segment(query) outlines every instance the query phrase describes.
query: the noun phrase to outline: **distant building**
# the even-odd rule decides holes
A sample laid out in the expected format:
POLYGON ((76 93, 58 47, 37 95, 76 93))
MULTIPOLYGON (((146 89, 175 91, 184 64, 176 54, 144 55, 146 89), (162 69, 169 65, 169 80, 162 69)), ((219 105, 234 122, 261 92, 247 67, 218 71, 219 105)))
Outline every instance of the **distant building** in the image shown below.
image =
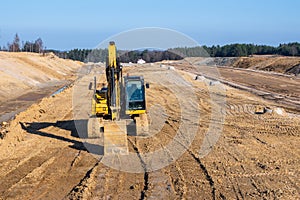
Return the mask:
POLYGON ((136 62, 139 64, 145 64, 147 62, 145 60, 141 59, 140 59, 136 62))

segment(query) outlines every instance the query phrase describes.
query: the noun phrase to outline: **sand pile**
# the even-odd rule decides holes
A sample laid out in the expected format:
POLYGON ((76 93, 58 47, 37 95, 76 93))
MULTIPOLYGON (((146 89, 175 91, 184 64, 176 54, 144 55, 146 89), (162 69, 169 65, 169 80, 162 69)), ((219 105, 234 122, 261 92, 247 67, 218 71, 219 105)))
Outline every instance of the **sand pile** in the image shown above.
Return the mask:
POLYGON ((82 65, 82 63, 70 60, 61 59, 51 53, 43 55, 42 54, 19 52, 20 53, 4 52, 0 52, 0 102, 6 101, 17 97, 36 89, 43 88, 53 85, 55 85, 62 81, 72 79, 73 75, 75 77, 77 69, 82 65))

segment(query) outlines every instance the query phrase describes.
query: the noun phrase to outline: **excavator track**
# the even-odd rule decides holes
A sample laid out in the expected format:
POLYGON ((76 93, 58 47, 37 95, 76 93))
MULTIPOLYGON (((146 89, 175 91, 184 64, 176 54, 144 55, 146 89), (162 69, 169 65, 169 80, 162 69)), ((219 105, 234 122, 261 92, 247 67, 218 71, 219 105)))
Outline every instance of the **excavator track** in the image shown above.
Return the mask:
POLYGON ((103 119, 101 118, 92 117, 88 119, 87 136, 87 138, 97 138, 101 137, 101 132, 102 132, 101 130, 103 126, 103 119))

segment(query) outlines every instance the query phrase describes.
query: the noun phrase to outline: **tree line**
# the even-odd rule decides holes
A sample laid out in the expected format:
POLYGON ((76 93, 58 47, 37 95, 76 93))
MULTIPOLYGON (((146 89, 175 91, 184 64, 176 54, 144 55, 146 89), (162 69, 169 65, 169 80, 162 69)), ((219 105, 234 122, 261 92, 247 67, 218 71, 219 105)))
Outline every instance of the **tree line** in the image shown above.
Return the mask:
MULTIPOLYGON (((296 43, 281 44, 277 47, 270 46, 266 45, 242 44, 233 44, 221 46, 217 45, 217 46, 214 45, 210 47, 206 46, 186 47, 178 48, 174 48, 163 51, 155 50, 142 50, 128 51, 118 50, 119 60, 122 62, 130 63, 128 62, 136 63, 138 59, 142 59, 148 62, 155 62, 165 60, 177 60, 181 59, 185 57, 236 57, 258 55, 272 55, 295 56, 300 56, 300 43, 294 42, 296 43)), ((105 62, 107 55, 107 49, 75 49, 65 52, 53 52, 60 57, 65 58, 82 61, 83 62, 105 62)))
POLYGON ((120 62, 128 63, 130 62, 135 63, 140 59, 142 59, 148 63, 151 62, 156 62, 164 60, 178 60, 183 59, 183 57, 171 51, 169 51, 147 50, 148 49, 141 51, 129 51, 120 53, 119 60, 120 58, 120 62))
POLYGON ((44 51, 44 47, 43 42, 41 38, 36 39, 34 42, 28 41, 22 41, 22 44, 19 35, 16 33, 14 38, 12 42, 7 44, 7 46, 0 47, 0 51, 17 52, 30 52, 41 53, 44 51))
POLYGON ((204 46, 203 47, 208 53, 211 57, 239 57, 243 56, 260 55, 273 55, 294 56, 300 56, 300 43, 294 42, 295 43, 281 44, 277 47, 270 46, 266 45, 242 44, 233 44, 221 46, 214 46, 210 47, 204 46))
MULTIPOLYGON (((281 44, 277 47, 265 45, 245 44, 232 44, 221 46, 220 45, 206 46, 186 47, 174 48, 163 51, 159 50, 140 50, 130 51, 118 50, 119 60, 122 62, 128 62, 136 63, 140 58, 148 62, 155 62, 165 60, 178 60, 187 57, 236 57, 258 55, 273 55, 296 56, 300 56, 300 43, 294 42, 295 43, 281 44)), ((21 42, 20 37, 16 34, 13 41, 6 46, 0 47, 2 51, 18 52, 22 51, 27 52, 34 52, 38 53, 45 52, 52 52, 62 58, 76 60, 84 62, 105 62, 107 55, 107 49, 74 49, 69 51, 47 50, 46 49, 41 38, 36 39, 33 43, 32 41, 21 42)))
MULTIPOLYGON (((129 63, 129 62, 136 63, 139 59, 143 59, 147 62, 155 62, 165 60, 176 60, 183 59, 183 57, 171 51, 170 51, 147 50, 147 49, 142 51, 138 50, 134 51, 130 51, 118 50, 117 55, 118 53, 118 58, 120 62, 129 63)), ((51 51, 54 53, 58 56, 62 58, 64 58, 76 60, 84 62, 105 62, 108 55, 108 50, 106 49, 96 49, 92 50, 88 49, 74 49, 72 50, 63 52, 57 51, 51 51)), ((52 50, 47 50, 50 51, 52 50)))

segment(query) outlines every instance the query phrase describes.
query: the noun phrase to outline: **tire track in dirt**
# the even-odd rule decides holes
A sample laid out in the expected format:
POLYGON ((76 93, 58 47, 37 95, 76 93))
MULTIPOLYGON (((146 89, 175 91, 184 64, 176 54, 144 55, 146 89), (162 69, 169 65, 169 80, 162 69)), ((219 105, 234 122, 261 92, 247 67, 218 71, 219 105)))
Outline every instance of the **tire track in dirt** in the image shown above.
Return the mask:
MULTIPOLYGON (((252 157, 247 156, 249 150, 246 149, 241 151, 237 150, 241 148, 234 149, 228 142, 222 143, 223 152, 229 152, 225 154, 230 156, 234 158, 235 162, 224 162, 228 159, 223 159, 224 170, 226 172, 226 176, 223 174, 213 173, 218 177, 223 177, 230 181, 232 185, 234 192, 242 198, 247 198, 248 195, 254 195, 258 198, 265 198, 267 195, 269 199, 273 196, 275 199, 277 194, 275 189, 279 186, 271 186, 273 181, 271 180, 284 180, 288 177, 294 176, 294 175, 299 173, 299 171, 285 171, 281 170, 281 165, 289 168, 293 166, 295 162, 292 158, 287 160, 283 159, 271 161, 269 156, 265 156, 261 157, 260 154, 251 154, 254 156, 252 157), (252 181, 252 188, 256 191, 254 192, 249 186, 245 187, 249 181, 252 181), (225 165, 228 170, 230 171, 225 170, 225 165), (285 164, 279 164, 283 162, 285 164)), ((276 150, 275 146, 263 139, 258 139, 262 141, 258 141, 256 135, 259 136, 255 131, 255 127, 253 127, 251 131, 248 132, 245 138, 243 138, 243 143, 237 145, 242 145, 239 147, 243 147, 247 142, 256 143, 261 146, 260 151, 262 155, 269 154, 267 152, 276 150), (255 137, 255 140, 251 139, 255 137)), ((255 124, 256 125, 263 120, 257 118, 258 122, 254 121, 247 125, 255 124)), ((275 133, 277 133, 273 131, 268 131, 268 138, 275 133)), ((242 133, 237 128, 236 133, 242 133)), ((281 146, 280 149, 282 150, 286 148, 281 146)), ((286 150, 284 151, 288 152, 291 150, 286 150)), ((227 157, 224 154, 222 157, 227 157)), ((285 184, 289 184, 286 181, 285 184)))
POLYGON ((79 181, 85 168, 92 164, 92 160, 90 158, 87 154, 82 160, 78 161, 78 166, 75 165, 71 166, 72 161, 76 155, 73 151, 66 153, 70 147, 66 147, 57 150, 52 157, 40 166, 36 168, 30 173, 11 188, 12 193, 8 192, 8 197, 13 198, 22 198, 18 196, 19 191, 28 191, 21 197, 24 199, 40 199, 51 198, 55 199, 64 197, 64 194, 68 192, 78 180, 79 181), (58 184, 61 187, 57 187, 58 184), (36 190, 37 187, 40 190, 36 190), (14 194, 17 196, 12 196, 14 194), (71 156, 74 155, 74 157, 71 156))
MULTIPOLYGON (((185 179, 184 174, 179 164, 175 163, 174 166, 176 170, 176 172, 174 172, 170 169, 170 177, 172 181, 173 185, 173 187, 177 195, 180 199, 184 199, 186 198, 187 190, 186 180, 185 179)), ((172 167, 168 167, 170 168, 172 167)))
MULTIPOLYGON (((174 139, 177 143, 187 149, 186 150, 186 151, 193 159, 199 166, 204 175, 210 186, 211 190, 211 195, 212 199, 216 199, 216 189, 214 183, 214 181, 212 177, 209 173, 206 167, 202 162, 200 158, 187 147, 182 142, 177 140, 170 135, 166 133, 166 137, 167 136, 170 138, 174 139)), ((172 125, 171 127, 173 128, 172 125)))
POLYGON ((80 158, 82 150, 79 150, 78 153, 74 158, 71 163, 71 167, 75 166, 77 164, 81 157, 80 158))
POLYGON ((171 178, 170 171, 169 172, 168 169, 163 169, 157 170, 150 173, 149 176, 149 184, 150 186, 148 190, 149 192, 147 196, 147 199, 154 199, 152 200, 161 199, 174 199, 178 198, 179 195, 176 195, 176 192, 173 184, 171 178))
MULTIPOLYGON (((11 159, 13 158, 9 158, 1 160, 2 163, 0 177, 2 179, 9 173, 17 169, 17 168, 30 160, 31 158, 36 156, 42 152, 45 151, 45 146, 39 144, 37 145, 36 146, 36 151, 32 152, 32 150, 29 150, 29 152, 26 151, 25 154, 27 153, 28 156, 30 152, 31 157, 22 157, 21 159, 16 157, 17 158, 11 159), (12 165, 12 163, 17 163, 17 165, 12 165), (15 162, 13 161, 14 159, 15 161, 15 162)), ((10 156, 14 156, 12 155, 7 155, 10 156)), ((11 152, 14 153, 14 151, 11 152)))
POLYGON ((51 158, 47 160, 39 166, 38 167, 34 169, 24 177, 22 178, 17 182, 10 187, 7 191, 9 193, 13 190, 17 190, 15 189, 19 187, 23 187, 21 186, 27 184, 31 185, 31 187, 36 187, 38 184, 43 178, 43 174, 46 170, 46 168, 54 162, 56 158, 55 157, 51 157, 51 158))
POLYGON ((69 193, 64 199, 86 199, 90 197, 91 196, 91 192, 95 186, 93 183, 94 183, 96 176, 97 169, 99 165, 99 161, 89 170, 87 172, 83 178, 80 181, 69 193))
MULTIPOLYGON (((230 182, 231 186, 232 187, 236 198, 238 199, 242 198, 243 200, 245 197, 245 195, 244 195, 242 190, 240 186, 239 180, 236 178, 238 177, 232 176, 232 172, 231 172, 230 167, 228 172, 226 168, 227 167, 229 166, 227 166, 225 167, 223 163, 222 165, 223 169, 226 175, 227 175, 226 179, 230 182)), ((238 165, 237 167, 239 167, 238 165)))
MULTIPOLYGON (((166 152, 169 158, 175 162, 175 163, 168 167, 169 169, 169 178, 171 179, 172 187, 175 191, 177 196, 179 196, 180 199, 185 199, 185 196, 187 192, 186 180, 185 180, 183 172, 180 167, 176 162, 175 158, 167 148, 161 144, 160 143, 161 148, 166 152), (177 174, 171 170, 172 168, 173 165, 174 167, 177 172, 177 174)), ((159 143, 161 142, 155 137, 154 139, 159 143)))
POLYGON ((55 151, 51 153, 48 153, 46 157, 44 152, 40 152, 40 153, 34 156, 29 159, 26 159, 26 161, 24 161, 13 170, 8 173, 3 177, 1 178, 0 183, 1 186, 0 191, 0 196, 5 197, 10 194, 6 192, 11 188, 15 186, 28 176, 30 174, 34 173, 34 170, 36 170, 42 166, 43 164, 52 159, 57 152, 58 151, 55 151))
MULTIPOLYGON (((228 180, 233 189, 234 193, 236 199, 239 199, 239 195, 241 194, 239 191, 238 193, 235 187, 234 180, 233 182, 232 178, 228 177, 226 179, 228 180)), ((222 166, 225 176, 227 176, 227 171, 225 166, 224 165, 223 163, 222 166)))
MULTIPOLYGON (((215 189, 213 185, 213 181, 206 168, 200 160, 196 159, 194 154, 191 155, 191 154, 190 150, 189 153, 194 161, 195 162, 199 165, 202 171, 205 176, 202 178, 207 178, 205 179, 209 182, 212 192, 212 198, 215 199, 215 189)), ((202 92, 200 96, 198 92, 197 93, 197 97, 200 101, 201 111, 202 109, 204 113, 209 113, 211 112, 210 108, 211 104, 209 104, 203 99, 203 95, 209 98, 208 94, 204 92, 203 94, 202 92)), ((174 176, 170 175, 173 180, 179 180, 179 182, 183 183, 186 182, 181 180, 185 180, 183 172, 180 168, 181 168, 180 165, 176 164, 178 163, 176 160, 175 165, 177 168, 178 172, 180 173, 174 176)), ((176 191, 179 194, 186 194, 186 190, 185 188, 183 192, 181 187, 180 189, 176 191)), ((170 138, 168 139, 174 139, 176 140, 172 135, 165 133, 164 134, 170 138)), ((188 150, 188 146, 187 148, 181 141, 177 141, 177 142, 188 150)), ((173 127, 172 126, 170 123, 168 123, 175 132, 177 131, 177 128, 173 127)), ((168 106, 168 110, 169 108, 175 112, 177 111, 172 109, 175 109, 168 106)), ((182 119, 185 120, 190 121, 190 119, 182 119)), ((172 181, 174 185, 174 183, 176 181, 172 181)), ((185 195, 181 195, 182 198, 185 195)), ((167 167, 170 168, 170 167, 171 166, 167 167)))
POLYGON ((200 168, 204 174, 207 180, 208 181, 211 188, 211 192, 212 198, 213 199, 215 200, 216 198, 216 190, 213 178, 212 177, 209 173, 206 167, 202 162, 200 158, 193 153, 192 151, 188 150, 188 151, 193 158, 199 163, 200 167, 200 168))
POLYGON ((122 185, 123 178, 120 179, 119 172, 101 164, 101 159, 90 169, 80 181, 69 193, 64 199, 108 199, 112 197, 117 199, 124 189, 122 185))
POLYGON ((60 123, 64 120, 71 118, 72 110, 69 109, 61 118, 61 121, 57 121, 53 123, 49 122, 21 123, 21 127, 28 132, 31 132, 20 143, 14 151, 19 151, 18 148, 25 148, 24 157, 18 163, 15 167, 12 168, 1 180, 5 182, 5 187, 2 188, 0 195, 9 198, 31 198, 35 199, 48 197, 56 198, 63 195, 63 190, 68 190, 81 175, 81 170, 92 162, 85 153, 82 157, 82 150, 74 151, 74 148, 81 148, 81 146, 76 145, 73 149, 68 146, 70 141, 73 145, 82 143, 74 139, 66 131, 71 131, 73 126, 70 119, 70 123, 60 123), (88 161, 83 166, 81 162, 82 159, 88 161), (59 188, 54 186, 58 184, 63 186, 59 188), (72 175, 65 177, 69 172, 72 175), (26 194, 20 191, 27 191, 26 194), (39 188, 39 190, 34 190, 34 188, 39 188), (79 163, 80 168, 76 166, 79 163), (60 124, 56 127, 59 122, 60 124), (72 171, 75 172, 73 175, 72 171), (61 192, 56 192, 58 190, 61 192))
POLYGON ((225 108, 223 108, 221 109, 226 111, 220 111, 229 116, 236 116, 238 114, 248 114, 253 115, 255 111, 255 105, 251 104, 237 104, 227 103, 225 108))
MULTIPOLYGON (((97 163, 95 159, 87 153, 85 153, 85 154, 75 165, 71 166, 72 160, 75 158, 70 156, 70 159, 66 159, 62 161, 59 161, 65 156, 63 155, 57 159, 57 164, 58 164, 64 168, 64 170, 59 170, 61 171, 60 175, 56 176, 54 179, 53 183, 49 185, 49 188, 56 187, 54 186, 58 183, 67 185, 66 186, 62 194, 61 198, 62 198, 83 178, 88 170, 97 163), (69 174, 66 178, 64 174, 69 174)), ((56 170, 56 166, 51 166, 53 167, 49 170, 51 172, 48 174, 51 174, 56 170)), ((53 192, 50 193, 55 197, 53 192)))
MULTIPOLYGON (((44 140, 40 140, 39 138, 32 138, 33 135, 29 134, 25 136, 27 139, 31 139, 32 144, 30 144, 34 147, 30 148, 26 148, 26 144, 20 143, 15 147, 13 147, 7 156, 11 157, 7 159, 7 161, 11 160, 12 155, 13 156, 14 152, 17 152, 20 147, 21 149, 23 144, 25 149, 21 151, 24 155, 15 159, 19 161, 17 161, 17 165, 13 164, 12 166, 11 162, 5 162, 5 160, 2 160, 3 163, 7 163, 9 165, 7 166, 1 166, 1 172, 0 177, 4 176, 10 172, 17 169, 20 166, 27 162, 34 157, 41 153, 46 152, 45 148, 52 149, 56 149, 52 147, 48 148, 49 144, 44 140), (36 149, 33 152, 32 149, 36 149)), ((20 127, 24 130, 29 130, 26 123, 19 122, 20 127)), ((71 112, 71 110, 70 110, 61 118, 65 119, 65 118, 70 116, 71 112)), ((54 129, 52 128, 49 130, 51 131, 54 129)), ((49 151, 52 152, 52 150, 49 151)), ((34 130, 36 129, 31 129, 34 130)))
MULTIPOLYGON (((106 174, 105 172, 105 178, 104 191, 103 198, 107 199, 111 199, 111 198, 115 199, 119 199, 126 198, 124 192, 126 192, 126 189, 124 189, 124 185, 126 185, 126 181, 130 181, 130 177, 131 175, 130 173, 126 173, 121 171, 110 168, 109 167, 106 174)), ((94 199, 98 199, 100 197, 93 197, 94 199)), ((96 184, 99 185, 99 184, 100 183, 96 184)))
POLYGON ((144 176, 143 190, 141 192, 140 196, 140 200, 144 200, 146 198, 146 194, 149 188, 149 172, 147 172, 147 168, 146 163, 143 159, 140 152, 138 147, 131 139, 127 138, 129 142, 132 146, 140 161, 143 169, 144 169, 144 171, 143 178, 144 176))
MULTIPOLYGON (((280 124, 280 119, 274 121, 274 127, 272 129, 268 123, 265 128, 261 122, 265 120, 262 116, 254 116, 259 119, 253 120, 248 120, 248 118, 252 118, 256 103, 261 103, 258 98, 255 104, 252 100, 243 107, 244 97, 235 102, 229 101, 232 106, 232 112, 227 114, 236 118, 230 122, 231 118, 227 120, 226 129, 230 126, 233 128, 232 133, 226 133, 230 136, 230 140, 237 143, 233 144, 230 141, 226 146, 226 148, 230 149, 229 154, 225 153, 224 157, 232 157, 234 161, 226 163, 226 167, 234 165, 237 168, 229 168, 228 174, 239 174, 239 170, 245 170, 240 174, 244 174, 248 177, 240 177, 232 176, 230 180, 238 184, 233 186, 237 196, 234 198, 246 198, 245 194, 247 191, 247 184, 250 185, 246 181, 250 180, 248 176, 253 176, 257 178, 266 174, 261 172, 264 167, 263 163, 259 166, 256 160, 251 161, 253 155, 256 159, 256 155, 250 154, 247 151, 236 154, 232 146, 239 148, 245 146, 244 142, 250 142, 254 145, 252 149, 261 148, 265 151, 272 151, 275 147, 269 137, 277 137, 283 135, 291 135, 295 136, 299 135, 299 129, 295 128, 295 125, 280 124), (254 134, 255 141, 252 140, 254 134), (260 146, 265 144, 265 147, 260 146), (256 141, 260 142, 258 145, 256 141)), ((278 147, 285 152, 290 152, 291 156, 298 158, 296 151, 288 151, 289 146, 278 147)), ((267 182, 263 182, 263 179, 260 186, 264 186, 269 187, 267 182)), ((223 157, 219 157, 219 160, 226 161, 223 157)), ((278 149, 278 155, 282 154, 278 149)), ((210 160, 213 158, 208 158, 206 160, 210 160)), ((261 161, 262 157, 258 156, 261 161)), ((209 112, 209 110, 205 110, 203 111, 209 112)), ((288 120, 293 122, 293 120, 289 119, 288 120)), ((213 176, 216 176, 213 171, 213 176)), ((219 145, 223 147, 223 144, 219 145)), ((210 166, 207 166, 210 170, 210 166)), ((220 196, 224 196, 220 194, 220 196)))
MULTIPOLYGON (((101 159, 89 170, 76 186, 73 187, 73 188, 65 198, 66 199, 111 199, 109 198, 118 199, 137 199, 137 194, 136 190, 140 189, 138 182, 138 178, 133 178, 139 175, 128 173, 113 169, 101 163, 101 159)), ((140 198, 141 192, 138 193, 140 198)))
MULTIPOLYGON (((231 184, 232 187, 237 198, 241 198, 244 199, 245 197, 245 192, 247 191, 243 191, 240 185, 242 184, 241 181, 242 180, 245 178, 249 178, 249 181, 254 181, 253 177, 239 176, 234 176, 232 170, 236 170, 236 168, 231 168, 234 166, 230 163, 228 163, 225 168, 224 163, 223 166, 224 171, 226 170, 227 178, 231 184), (227 167, 228 169, 227 171, 226 169, 227 167)), ((241 152, 239 152, 233 149, 230 152, 230 145, 226 142, 225 141, 223 149, 226 149, 228 155, 236 160, 237 164, 235 166, 242 169, 242 173, 241 171, 240 174, 245 174, 246 172, 244 168, 242 167, 247 163, 248 163, 247 166, 253 166, 257 163, 253 162, 249 162, 248 160, 250 160, 241 152)), ((253 187, 255 188, 256 191, 257 189, 257 187, 253 187)))
POLYGON ((95 178, 94 179, 96 182, 96 184, 93 190, 91 190, 92 194, 90 197, 90 199, 107 199, 108 191, 108 187, 107 180, 109 179, 110 175, 110 169, 107 168, 109 167, 103 166, 103 165, 99 163, 99 166, 97 166, 97 173, 95 178))

